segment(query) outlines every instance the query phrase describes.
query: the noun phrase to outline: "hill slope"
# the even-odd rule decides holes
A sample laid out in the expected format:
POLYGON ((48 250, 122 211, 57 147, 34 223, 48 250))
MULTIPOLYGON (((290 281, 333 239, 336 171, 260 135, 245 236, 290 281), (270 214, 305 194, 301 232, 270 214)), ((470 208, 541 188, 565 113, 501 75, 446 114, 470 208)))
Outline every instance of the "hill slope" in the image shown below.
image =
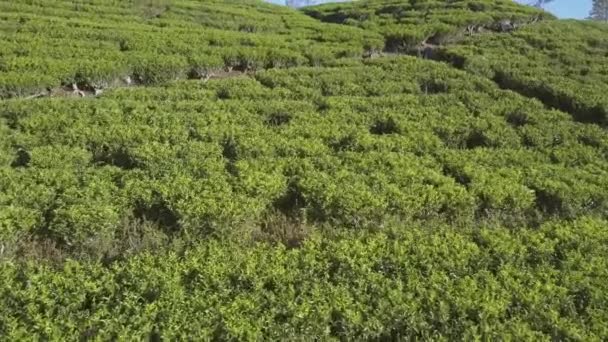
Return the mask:
POLYGON ((58 1, 0 2, 0 32, 2 57, 0 98, 34 94, 48 87, 77 83, 84 87, 109 85, 129 75, 138 84, 152 84, 189 76, 197 78, 207 71, 217 70, 224 67, 253 70, 265 67, 286 67, 307 64, 330 64, 340 57, 359 56, 365 47, 370 48, 379 44, 376 35, 345 27, 323 24, 296 12, 260 2, 244 1, 146 1, 124 2, 108 1, 86 2, 58 1))
POLYGON ((370 1, 305 8, 300 12, 258 2, 226 1, 63 1, 0 2, 0 258, 0 335, 20 340, 31 336, 43 339, 414 339, 560 339, 601 340, 607 338, 608 171, 607 92, 608 26, 591 23, 555 20, 547 14, 506 1, 370 1))

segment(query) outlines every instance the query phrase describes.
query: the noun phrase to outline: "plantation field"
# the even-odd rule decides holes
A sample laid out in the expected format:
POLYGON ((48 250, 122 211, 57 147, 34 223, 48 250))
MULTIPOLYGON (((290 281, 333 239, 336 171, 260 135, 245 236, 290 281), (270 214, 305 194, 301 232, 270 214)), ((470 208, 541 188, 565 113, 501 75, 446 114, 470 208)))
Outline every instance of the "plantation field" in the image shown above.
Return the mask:
POLYGON ((121 83, 123 78, 128 75, 138 84, 160 83, 178 78, 200 78, 204 73, 225 67, 252 70, 269 67, 336 64, 340 59, 361 55, 363 51, 381 48, 382 42, 379 35, 341 26, 325 24, 293 11, 255 1, 113 1, 109 0, 93 1, 40 0, 36 1, 0 1, 0 98, 35 94, 46 88, 75 83, 85 86, 107 86, 121 83))
POLYGON ((558 20, 541 11, 505 1, 371 1, 317 6, 298 11, 253 1, 0 1, 0 335, 11 339, 84 340, 161 339, 243 340, 478 339, 569 340, 601 341, 608 338, 608 159, 608 26, 600 24, 558 20))

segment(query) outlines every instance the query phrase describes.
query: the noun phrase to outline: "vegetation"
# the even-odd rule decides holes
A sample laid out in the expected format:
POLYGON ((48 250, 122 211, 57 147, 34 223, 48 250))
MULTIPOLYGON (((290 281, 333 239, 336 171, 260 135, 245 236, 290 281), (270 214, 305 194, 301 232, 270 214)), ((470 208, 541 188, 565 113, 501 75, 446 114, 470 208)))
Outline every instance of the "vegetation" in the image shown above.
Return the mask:
POLYGON ((439 228, 394 227, 399 231, 391 236, 380 234, 335 240, 311 238, 299 250, 261 245, 252 246, 209 241, 182 254, 161 252, 145 253, 108 267, 98 263, 67 262, 58 268, 32 263, 21 265, 6 263, 0 266, 0 293, 2 297, 0 333, 13 339, 89 339, 201 339, 205 340, 316 339, 332 340, 373 339, 501 339, 506 337, 525 340, 603 340, 606 335, 607 306, 606 289, 608 243, 605 220, 582 219, 571 223, 551 223, 536 229, 484 229, 472 231, 455 231, 449 227, 439 228))
POLYGON ((542 12, 506 1, 396 2, 367 1, 305 8, 300 12, 259 2, 215 1, 89 2, 55 1, 0 2, 0 83, 3 87, 0 111, 0 335, 15 339, 201 339, 205 340, 314 339, 460 339, 605 340, 608 336, 608 273, 608 147, 606 87, 607 27, 600 23, 555 20, 542 12), (90 88, 106 91, 81 97, 71 95, 90 88), (431 48, 421 59, 413 49, 431 48), (427 13, 428 24, 416 25, 423 13, 427 13), (395 29, 403 40, 392 46, 395 29), (497 27, 508 18, 509 30, 497 27))
POLYGON ((600 21, 608 21, 608 1, 604 0, 593 0, 592 3, 592 8, 590 14, 589 19, 600 21))
POLYGON ((380 47, 383 42, 375 35, 345 27, 323 24, 289 9, 254 1, 146 1, 130 2, 100 1, 89 3, 62 0, 17 2, 0 0, 0 98, 35 94, 45 88, 75 83, 85 87, 111 85, 120 81, 123 76, 131 75, 134 81, 143 84, 158 83, 225 68, 245 70, 254 70, 267 67, 330 64, 335 64, 338 58, 359 57, 365 50, 380 47))
POLYGON ((608 45, 608 25, 591 22, 569 21, 555 21, 542 23, 524 28, 511 34, 489 37, 472 37, 463 41, 457 46, 447 47, 446 59, 460 67, 477 74, 483 75, 496 81, 501 87, 514 90, 526 96, 540 99, 546 106, 570 113, 576 121, 598 124, 605 127, 608 123, 608 78, 608 56, 606 52, 608 45))
POLYGON ((307 14, 322 21, 360 27, 366 30, 379 32, 386 40, 385 49, 395 52, 405 51, 421 43, 440 44, 447 43, 458 39, 462 36, 487 30, 494 31, 507 31, 530 22, 554 18, 550 15, 535 8, 519 5, 511 0, 485 1, 461 0, 452 1, 416 0, 370 0, 351 3, 341 3, 329 4, 308 8, 304 10, 307 14))

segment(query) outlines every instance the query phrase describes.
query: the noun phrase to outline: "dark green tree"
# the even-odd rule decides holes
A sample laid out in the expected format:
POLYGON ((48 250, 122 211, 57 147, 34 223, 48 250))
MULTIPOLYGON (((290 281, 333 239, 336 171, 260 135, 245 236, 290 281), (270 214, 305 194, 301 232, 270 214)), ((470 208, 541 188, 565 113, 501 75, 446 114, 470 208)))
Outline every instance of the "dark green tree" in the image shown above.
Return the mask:
POLYGON ((292 7, 296 8, 301 7, 313 5, 315 2, 312 0, 286 0, 285 2, 286 6, 292 7))
POLYGON ((589 19, 593 20, 602 21, 608 22, 608 0, 593 0, 593 3, 589 18, 589 19))
POLYGON ((534 6, 540 8, 542 8, 547 4, 551 2, 553 2, 553 0, 536 0, 531 4, 534 6))

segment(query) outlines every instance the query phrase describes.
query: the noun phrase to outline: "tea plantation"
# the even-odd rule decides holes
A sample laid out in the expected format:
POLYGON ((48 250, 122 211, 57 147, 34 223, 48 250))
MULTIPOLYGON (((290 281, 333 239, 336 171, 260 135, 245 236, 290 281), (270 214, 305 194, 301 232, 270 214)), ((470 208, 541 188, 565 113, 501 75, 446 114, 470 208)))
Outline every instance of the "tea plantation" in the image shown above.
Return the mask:
POLYGON ((254 1, 131 0, 31 0, 0 2, 0 335, 9 340, 562 340, 602 341, 608 338, 608 25, 556 19, 547 13, 506 0, 369 0, 304 8, 300 11, 254 1))

